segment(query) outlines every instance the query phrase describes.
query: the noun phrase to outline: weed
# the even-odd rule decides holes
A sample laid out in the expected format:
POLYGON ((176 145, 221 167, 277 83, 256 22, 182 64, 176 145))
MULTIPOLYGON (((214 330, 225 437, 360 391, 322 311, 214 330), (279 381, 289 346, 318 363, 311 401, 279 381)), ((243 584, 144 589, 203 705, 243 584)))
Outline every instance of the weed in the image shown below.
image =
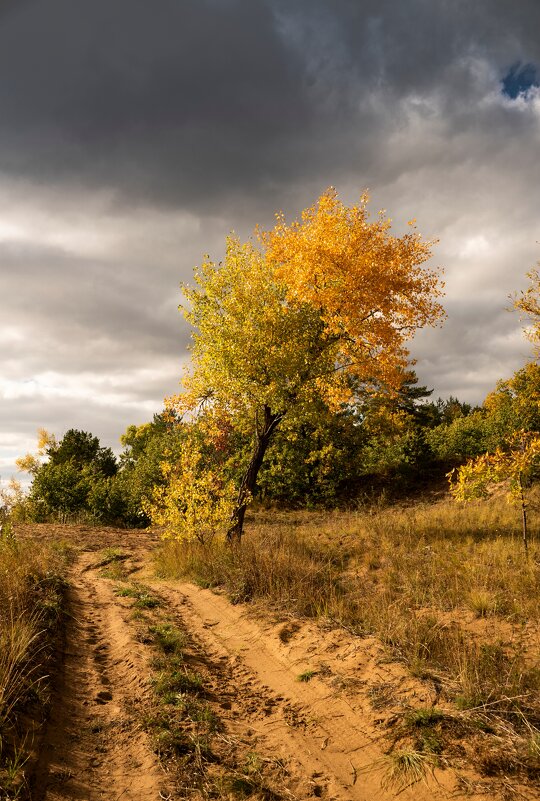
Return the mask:
POLYGON ((444 715, 439 709, 432 707, 427 707, 408 711, 404 717, 404 721, 407 726, 411 728, 421 728, 435 725, 444 719, 444 715))
POLYGON ((309 682, 316 674, 317 676, 317 671, 308 669, 297 676, 297 681, 305 683, 309 682))
POLYGON ((197 698, 190 697, 186 695, 180 699, 179 705, 188 719, 198 724, 202 724, 209 733, 213 733, 222 729, 222 725, 220 719, 214 712, 208 703, 202 701, 197 698))
POLYGON ((97 566, 102 567, 111 563, 115 562, 122 561, 128 558, 128 555, 124 553, 121 549, 113 547, 108 547, 103 550, 101 555, 101 559, 97 566))
POLYGON ((160 600, 154 596, 149 593, 145 592, 141 592, 138 596, 134 604, 135 608, 140 609, 152 609, 160 606, 160 600))
POLYGON ((477 617, 485 617, 496 614, 499 605, 498 602, 497 595, 491 591, 479 588, 481 589, 471 589, 467 600, 469 608, 475 613, 477 617))
POLYGON ((120 597, 135 598, 134 608, 139 610, 146 609, 152 609, 161 605, 161 601, 148 590, 148 588, 138 585, 132 584, 134 585, 123 587, 115 587, 115 594, 120 597))
POLYGON ((186 642, 186 638, 183 632, 172 624, 168 623, 162 623, 150 627, 149 631, 152 636, 155 643, 165 654, 181 654, 186 642))
POLYGON ((153 688, 156 694, 162 699, 164 703, 175 704, 182 702, 182 693, 199 693, 202 688, 202 680, 200 675, 186 671, 174 670, 169 672, 165 671, 158 674, 152 681, 153 688))
POLYGON ((124 587, 116 587, 114 591, 118 597, 123 597, 138 598, 139 594, 138 590, 134 587, 130 586, 124 587))
POLYGON ((436 764, 432 755, 423 751, 419 751, 405 748, 392 751, 383 758, 382 764, 384 771, 382 782, 383 789, 392 790, 397 793, 418 782, 426 779, 428 772, 432 772, 436 764))

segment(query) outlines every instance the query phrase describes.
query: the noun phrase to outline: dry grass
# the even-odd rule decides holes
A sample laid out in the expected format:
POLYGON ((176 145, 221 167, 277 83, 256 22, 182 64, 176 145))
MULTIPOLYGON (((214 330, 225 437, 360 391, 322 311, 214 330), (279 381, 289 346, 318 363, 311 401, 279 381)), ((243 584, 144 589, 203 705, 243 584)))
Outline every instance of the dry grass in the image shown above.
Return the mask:
POLYGON ((67 555, 64 549, 49 544, 18 540, 12 534, 9 525, 5 524, 0 540, 0 797, 8 799, 23 798, 25 791, 25 764, 27 752, 32 746, 28 739, 22 720, 41 715, 46 701, 46 676, 52 636, 60 616, 64 573, 67 555))
POLYGON ((525 559, 520 540, 519 515, 501 499, 464 506, 447 501, 396 508, 327 513, 307 512, 261 512, 252 514, 241 549, 234 550, 219 544, 207 547, 172 542, 164 543, 157 555, 157 572, 170 577, 189 576, 203 586, 222 586, 233 601, 261 600, 302 616, 325 618, 358 634, 374 634, 420 678, 431 681, 460 714, 474 715, 476 711, 493 719, 498 743, 529 744, 530 758, 517 760, 521 769, 536 771, 535 743, 540 742, 540 671, 537 666, 540 641, 540 554, 533 514, 529 559, 525 559))

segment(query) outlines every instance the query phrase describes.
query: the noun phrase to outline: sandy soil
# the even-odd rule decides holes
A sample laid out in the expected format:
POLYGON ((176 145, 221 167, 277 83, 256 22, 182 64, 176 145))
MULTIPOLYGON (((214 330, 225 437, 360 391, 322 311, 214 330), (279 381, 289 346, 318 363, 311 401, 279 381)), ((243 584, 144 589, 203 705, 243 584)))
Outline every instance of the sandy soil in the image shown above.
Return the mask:
MULTIPOLYGON (((299 799, 320 798, 338 801, 384 801, 395 797, 395 791, 384 786, 384 754, 388 749, 387 731, 395 722, 395 707, 432 705, 436 699, 434 690, 409 677, 403 667, 387 661, 377 641, 295 620, 275 621, 245 606, 233 606, 224 596, 184 583, 154 579, 150 556, 155 540, 147 533, 61 527, 41 527, 38 534, 73 539, 81 551, 72 571, 64 652, 52 704, 52 712, 34 782, 33 798, 37 801, 155 801, 181 798, 155 753, 141 723, 150 699, 151 649, 141 638, 129 601, 114 594, 116 581, 102 576, 101 548, 113 545, 124 550, 129 578, 146 583, 162 600, 161 612, 188 634, 193 659, 204 674, 208 697, 223 724, 221 739, 229 744, 238 761, 253 753, 282 767, 282 795, 272 797, 299 799)), ((434 775, 400 792, 399 798, 423 801, 461 796, 455 772, 436 769, 434 775)), ((468 792, 467 799, 487 798, 468 792)))
POLYGON ((100 799, 130 801, 153 801, 159 797, 163 774, 138 721, 148 690, 148 666, 144 646, 134 641, 126 616, 106 582, 100 580, 97 571, 91 568, 96 561, 94 553, 83 553, 73 571, 68 598, 69 616, 65 634, 65 646, 52 704, 52 713, 34 783, 33 797, 38 801, 96 801, 100 799))

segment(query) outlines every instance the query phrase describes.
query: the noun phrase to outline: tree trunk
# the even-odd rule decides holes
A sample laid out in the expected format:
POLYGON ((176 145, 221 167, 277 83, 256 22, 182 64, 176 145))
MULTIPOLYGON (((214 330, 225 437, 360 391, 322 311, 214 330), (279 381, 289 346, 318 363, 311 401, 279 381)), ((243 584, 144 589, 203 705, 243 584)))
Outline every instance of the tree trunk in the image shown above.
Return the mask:
POLYGON ((257 432, 255 446, 251 459, 242 479, 239 490, 236 507, 231 518, 231 525, 227 533, 227 539, 230 544, 239 544, 242 536, 245 514, 249 501, 255 490, 257 477, 273 433, 283 417, 283 413, 273 414, 268 406, 264 406, 264 423, 262 432, 257 432))

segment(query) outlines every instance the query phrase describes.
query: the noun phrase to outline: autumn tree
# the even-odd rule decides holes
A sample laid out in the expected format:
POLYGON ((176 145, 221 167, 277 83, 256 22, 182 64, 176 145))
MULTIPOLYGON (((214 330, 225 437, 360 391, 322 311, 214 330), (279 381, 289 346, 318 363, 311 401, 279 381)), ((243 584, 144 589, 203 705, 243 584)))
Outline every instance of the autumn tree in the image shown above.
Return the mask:
POLYGON ((419 327, 436 323, 444 314, 438 299, 442 287, 437 273, 425 266, 433 243, 423 239, 413 226, 404 236, 391 235, 390 222, 381 211, 376 219, 369 219, 365 195, 358 206, 346 207, 331 188, 295 222, 288 225, 280 214, 273 231, 259 231, 257 243, 242 243, 233 237, 228 238, 224 262, 220 266, 208 260, 195 272, 195 285, 183 287, 187 302, 181 309, 193 327, 192 366, 183 381, 184 392, 169 401, 171 408, 193 417, 203 409, 217 410, 232 421, 235 427, 251 439, 251 456, 238 481, 238 491, 228 538, 240 539, 247 504, 255 489, 258 473, 273 435, 284 417, 307 409, 317 398, 334 411, 355 400, 359 392, 399 389, 407 362, 406 342, 419 327))
POLYGON ((497 447, 492 453, 486 453, 472 459, 449 474, 451 482, 451 492, 458 501, 466 501, 487 497, 498 487, 506 487, 507 501, 519 507, 521 514, 523 544, 526 554, 528 549, 527 501, 525 491, 540 464, 540 435, 532 432, 517 432, 502 446, 497 447))
POLYGON ((540 347, 540 272, 539 268, 534 268, 526 274, 529 281, 529 286, 522 292, 514 296, 513 301, 514 308, 522 313, 522 317, 529 320, 530 324, 525 330, 526 335, 534 345, 537 353, 540 347))
MULTIPOLYGON (((523 543, 526 553, 528 548, 528 530, 526 489, 537 474, 540 466, 540 367, 535 361, 531 361, 519 370, 508 380, 498 382, 496 390, 488 395, 484 403, 485 417, 485 429, 493 447, 449 473, 451 491, 457 500, 466 501, 479 497, 486 497, 497 487, 506 486, 508 500, 520 508, 521 514, 523 543)), ((530 282, 527 289, 514 297, 513 307, 530 321, 524 332, 536 348, 534 353, 538 356, 540 345, 540 273, 536 268, 526 274, 530 282)))

